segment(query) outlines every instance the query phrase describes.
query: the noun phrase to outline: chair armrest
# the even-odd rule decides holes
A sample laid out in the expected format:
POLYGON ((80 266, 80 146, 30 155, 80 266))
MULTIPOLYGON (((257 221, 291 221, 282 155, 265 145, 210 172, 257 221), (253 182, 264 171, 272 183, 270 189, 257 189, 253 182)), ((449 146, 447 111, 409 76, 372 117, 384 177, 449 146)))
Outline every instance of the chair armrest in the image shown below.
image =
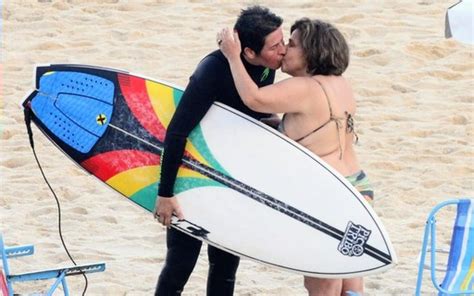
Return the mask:
MULTIPOLYGON (((34 245, 21 245, 23 246, 7 247, 6 246, 5 251, 8 258, 18 257, 23 256, 33 255, 34 253, 34 245)), ((1 257, 1 253, 0 255, 1 257)))
POLYGON ((8 280, 12 282, 17 282, 37 280, 42 280, 55 278, 59 277, 63 273, 65 273, 65 276, 78 275, 85 273, 101 272, 105 271, 105 263, 95 263, 91 264, 79 265, 75 266, 62 268, 36 271, 22 274, 9 275, 8 280))

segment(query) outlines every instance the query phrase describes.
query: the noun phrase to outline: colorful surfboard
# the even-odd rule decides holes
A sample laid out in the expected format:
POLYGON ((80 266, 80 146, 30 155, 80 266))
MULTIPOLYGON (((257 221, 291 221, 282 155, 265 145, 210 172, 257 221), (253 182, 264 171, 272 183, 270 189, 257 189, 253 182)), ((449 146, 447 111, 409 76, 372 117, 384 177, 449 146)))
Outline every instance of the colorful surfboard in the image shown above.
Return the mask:
MULTIPOLYGON (((192 132, 188 140, 182 166, 179 171, 175 190, 186 219, 173 222, 173 227, 234 254, 303 274, 321 277, 352 277, 383 271, 395 264, 396 256, 386 231, 376 214, 349 182, 309 151, 267 126, 225 105, 215 103, 198 126, 192 132)), ((160 160, 166 129, 183 93, 181 89, 166 83, 145 78, 122 71, 82 65, 52 65, 37 67, 35 89, 24 102, 25 110, 31 110, 32 120, 49 139, 76 163, 105 183, 148 211, 153 211, 159 183, 160 160)))

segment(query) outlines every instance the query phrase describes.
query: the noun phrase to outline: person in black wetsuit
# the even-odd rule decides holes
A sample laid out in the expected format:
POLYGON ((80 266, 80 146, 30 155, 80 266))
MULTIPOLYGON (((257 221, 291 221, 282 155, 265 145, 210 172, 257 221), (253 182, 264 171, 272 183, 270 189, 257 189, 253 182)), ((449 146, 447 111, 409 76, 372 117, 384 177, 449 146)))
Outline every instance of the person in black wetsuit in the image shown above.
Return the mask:
MULTIPOLYGON (((154 214, 164 226, 170 226, 172 214, 176 215, 180 219, 184 219, 185 213, 182 213, 173 191, 178 169, 180 165, 188 135, 199 123, 213 103, 218 101, 236 109, 258 120, 269 118, 271 114, 256 112, 251 110, 243 104, 234 85, 228 62, 219 49, 203 58, 192 75, 167 130, 161 162, 160 186, 154 214)), ((286 49, 283 39, 283 32, 281 27, 283 20, 266 8, 259 6, 253 6, 242 10, 233 29, 239 32, 242 46, 242 60, 253 81, 260 86, 273 84, 275 76, 275 70, 279 68, 286 49)), ((168 227, 167 232, 167 254, 165 264, 159 277, 155 293, 157 296, 180 295, 196 263, 202 243, 198 240, 179 231, 168 227)), ((235 276, 239 263, 238 257, 208 245, 209 271, 207 285, 207 295, 225 296, 234 294, 235 276)))

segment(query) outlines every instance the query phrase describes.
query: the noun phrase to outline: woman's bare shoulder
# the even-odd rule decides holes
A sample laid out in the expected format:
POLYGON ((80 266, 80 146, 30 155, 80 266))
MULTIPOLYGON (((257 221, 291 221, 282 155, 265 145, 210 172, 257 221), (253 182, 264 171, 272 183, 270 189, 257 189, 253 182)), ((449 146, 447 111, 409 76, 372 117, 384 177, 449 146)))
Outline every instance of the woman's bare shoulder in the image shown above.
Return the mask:
POLYGON ((286 93, 292 93, 300 97, 305 94, 312 91, 313 87, 314 81, 311 81, 311 77, 291 77, 284 79, 274 85, 278 85, 280 90, 286 93))

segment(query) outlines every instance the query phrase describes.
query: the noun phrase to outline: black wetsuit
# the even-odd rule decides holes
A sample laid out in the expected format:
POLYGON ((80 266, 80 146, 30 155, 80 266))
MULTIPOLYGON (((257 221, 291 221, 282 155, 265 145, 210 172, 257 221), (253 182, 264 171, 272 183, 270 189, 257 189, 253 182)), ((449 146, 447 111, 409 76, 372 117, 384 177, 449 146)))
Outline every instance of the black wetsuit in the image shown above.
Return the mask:
MULTIPOLYGON (((215 101, 223 103, 259 120, 270 116, 270 114, 255 112, 244 105, 236 90, 227 60, 220 51, 214 51, 205 57, 192 75, 174 115, 168 127, 162 156, 159 195, 165 197, 173 197, 173 188, 184 151, 186 139, 192 130, 196 127, 215 101)), ((180 295, 194 267, 202 245, 201 241, 193 238, 170 227, 167 232, 167 254, 165 264, 159 278, 155 294, 161 296, 180 295)), ((225 296, 233 294, 236 273, 240 259, 233 255, 208 245, 209 269, 207 288, 207 295, 225 296)), ((242 59, 247 71, 259 87, 274 83, 275 71, 259 66, 253 66, 242 59)))

